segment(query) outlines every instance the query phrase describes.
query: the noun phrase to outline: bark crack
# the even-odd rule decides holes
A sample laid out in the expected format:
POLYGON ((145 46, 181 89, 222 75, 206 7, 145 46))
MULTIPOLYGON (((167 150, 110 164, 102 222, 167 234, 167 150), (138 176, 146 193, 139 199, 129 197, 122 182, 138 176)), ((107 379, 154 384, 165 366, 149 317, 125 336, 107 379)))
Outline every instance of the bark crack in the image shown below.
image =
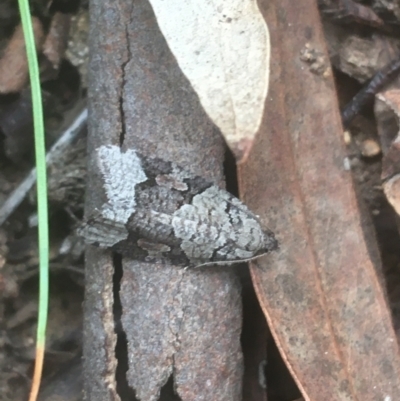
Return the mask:
POLYGON ((132 23, 133 19, 132 13, 133 7, 129 11, 129 17, 125 25, 125 33, 126 53, 125 60, 121 64, 122 79, 119 100, 120 117, 121 125, 121 131, 119 141, 120 146, 122 146, 124 142, 126 131, 125 106, 126 93, 127 73, 127 68, 129 64, 132 59, 132 56, 129 30, 132 23))

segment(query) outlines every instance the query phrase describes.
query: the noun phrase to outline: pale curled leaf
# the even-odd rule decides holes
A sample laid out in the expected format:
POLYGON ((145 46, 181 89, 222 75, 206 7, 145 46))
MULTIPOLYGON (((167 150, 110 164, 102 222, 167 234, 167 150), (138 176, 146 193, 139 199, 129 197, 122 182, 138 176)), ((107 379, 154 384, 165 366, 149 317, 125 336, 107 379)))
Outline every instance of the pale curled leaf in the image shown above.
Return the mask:
POLYGON ((223 0, 192 0, 188 1, 172 0, 168 1, 158 0, 150 0, 160 28, 180 67, 191 83, 208 115, 220 129, 230 147, 240 159, 251 145, 252 140, 260 125, 268 88, 270 47, 268 28, 258 8, 257 2, 253 0, 232 0, 228 2, 223 0))

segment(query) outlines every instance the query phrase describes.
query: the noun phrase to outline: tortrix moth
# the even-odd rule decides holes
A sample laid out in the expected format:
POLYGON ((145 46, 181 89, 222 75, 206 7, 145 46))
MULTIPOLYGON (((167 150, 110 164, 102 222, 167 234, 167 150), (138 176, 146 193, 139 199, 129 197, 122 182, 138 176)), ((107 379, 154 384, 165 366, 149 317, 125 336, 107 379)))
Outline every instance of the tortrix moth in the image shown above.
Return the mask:
POLYGON ((138 260, 150 262, 164 260, 176 265, 193 266, 215 263, 234 263, 254 258, 277 248, 277 242, 272 232, 262 227, 257 217, 238 199, 226 191, 200 177, 195 177, 173 163, 154 158, 145 158, 130 148, 124 154, 117 145, 102 146, 96 150, 96 161, 103 176, 105 193, 108 201, 87 220, 79 232, 86 242, 104 248, 109 248, 138 260))

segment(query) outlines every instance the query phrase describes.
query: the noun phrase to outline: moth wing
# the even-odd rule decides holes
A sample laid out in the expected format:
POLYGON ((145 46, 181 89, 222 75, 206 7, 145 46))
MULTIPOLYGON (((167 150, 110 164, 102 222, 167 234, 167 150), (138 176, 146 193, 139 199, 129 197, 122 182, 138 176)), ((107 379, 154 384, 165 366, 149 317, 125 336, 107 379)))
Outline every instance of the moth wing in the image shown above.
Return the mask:
POLYGON ((125 223, 117 221, 115 217, 105 212, 111 210, 107 206, 103 206, 102 210, 95 210, 91 216, 82 225, 78 230, 78 235, 84 238, 86 243, 98 246, 102 248, 109 248, 122 241, 128 238, 128 232, 125 223))

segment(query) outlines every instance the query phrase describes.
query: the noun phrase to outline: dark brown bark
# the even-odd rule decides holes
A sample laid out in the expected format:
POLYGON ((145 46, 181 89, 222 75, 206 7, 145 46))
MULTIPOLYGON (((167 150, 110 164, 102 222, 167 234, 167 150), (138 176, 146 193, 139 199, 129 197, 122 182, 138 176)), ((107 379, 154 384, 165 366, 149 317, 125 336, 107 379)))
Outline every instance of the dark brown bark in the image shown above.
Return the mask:
MULTIPOLYGON (((221 136, 205 114, 194 91, 180 70, 157 26, 151 7, 145 0, 108 2, 92 0, 90 45, 91 53, 89 94, 90 106, 89 157, 98 146, 108 144, 120 144, 123 149, 133 148, 144 154, 176 162, 195 174, 203 176, 219 184, 223 181, 222 166, 224 146, 221 136)), ((241 314, 240 285, 231 268, 214 267, 189 270, 167 265, 151 265, 123 258, 121 266, 123 273, 119 297, 122 305, 122 327, 127 337, 128 363, 127 382, 141 400, 157 400, 160 389, 172 374, 177 392, 183 401, 202 399, 239 400, 241 396, 242 358, 240 348, 241 314)), ((116 365, 113 314, 113 278, 114 266, 111 253, 90 249, 87 253, 87 283, 85 305, 85 345, 84 349, 85 395, 88 400, 118 400, 115 378, 116 365)), ((89 163, 89 178, 86 213, 101 205, 104 199, 101 180, 95 165, 89 163)))

